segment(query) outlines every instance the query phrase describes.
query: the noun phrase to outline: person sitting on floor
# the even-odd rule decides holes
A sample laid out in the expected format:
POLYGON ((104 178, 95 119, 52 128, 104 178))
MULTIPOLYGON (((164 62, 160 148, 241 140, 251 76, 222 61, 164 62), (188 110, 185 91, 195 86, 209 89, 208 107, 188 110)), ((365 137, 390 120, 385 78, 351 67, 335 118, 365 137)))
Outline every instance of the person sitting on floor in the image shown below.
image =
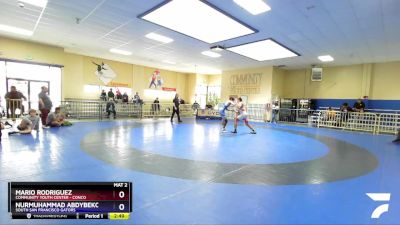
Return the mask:
POLYGON ((70 125, 71 124, 67 121, 65 121, 65 119, 64 115, 62 115, 60 107, 56 107, 54 112, 50 113, 47 118, 46 125, 50 127, 58 127, 66 125, 70 125))
POLYGON ((39 131, 39 127, 40 119, 38 115, 37 116, 37 111, 34 109, 30 109, 28 115, 22 118, 21 122, 17 127, 17 129, 20 131, 12 131, 8 133, 9 135, 14 134, 29 134, 33 130, 39 131))

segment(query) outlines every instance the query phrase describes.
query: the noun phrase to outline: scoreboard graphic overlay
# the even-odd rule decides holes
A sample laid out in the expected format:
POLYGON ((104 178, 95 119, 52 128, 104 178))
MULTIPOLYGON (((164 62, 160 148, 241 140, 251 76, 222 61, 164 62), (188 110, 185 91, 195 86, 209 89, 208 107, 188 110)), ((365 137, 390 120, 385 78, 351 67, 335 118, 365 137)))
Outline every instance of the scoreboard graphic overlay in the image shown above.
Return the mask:
POLYGON ((8 209, 12 219, 128 219, 132 210, 132 182, 9 182, 8 187, 9 204, 8 209))

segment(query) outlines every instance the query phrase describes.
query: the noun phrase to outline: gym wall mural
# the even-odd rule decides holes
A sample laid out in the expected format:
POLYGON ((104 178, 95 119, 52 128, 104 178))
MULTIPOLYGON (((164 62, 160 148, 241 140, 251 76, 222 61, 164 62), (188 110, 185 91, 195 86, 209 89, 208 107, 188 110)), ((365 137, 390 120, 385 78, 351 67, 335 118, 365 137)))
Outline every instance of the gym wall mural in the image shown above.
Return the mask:
POLYGON ((95 75, 106 85, 110 83, 110 82, 118 76, 116 74, 109 65, 104 63, 105 62, 97 63, 93 61, 91 62, 96 66, 95 75))
POLYGON ((150 83, 149 88, 155 88, 153 89, 162 88, 163 84, 163 80, 161 76, 160 72, 158 69, 154 71, 151 76, 149 80, 150 80, 150 83))

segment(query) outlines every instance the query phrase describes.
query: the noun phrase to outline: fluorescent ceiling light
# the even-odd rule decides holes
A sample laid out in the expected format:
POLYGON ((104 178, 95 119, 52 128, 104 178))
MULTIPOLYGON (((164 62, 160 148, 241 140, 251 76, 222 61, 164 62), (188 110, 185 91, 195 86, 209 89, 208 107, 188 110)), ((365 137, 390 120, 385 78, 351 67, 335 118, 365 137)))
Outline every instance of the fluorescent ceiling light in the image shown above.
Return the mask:
POLYGON ((19 2, 21 2, 32 5, 37 6, 42 8, 46 7, 46 6, 48 2, 48 0, 19 0, 19 2))
POLYGON ((250 34, 257 32, 258 31, 233 18, 205 1, 193 0, 174 0, 172 1, 166 1, 162 4, 152 9, 139 17, 145 20, 194 38, 209 43, 214 43, 250 34))
POLYGON ((328 55, 323 55, 325 56, 319 56, 318 59, 323 62, 327 62, 334 61, 334 58, 332 56, 328 55))
POLYGON ((228 50, 236 53, 253 59, 258 61, 262 61, 278 59, 299 56, 299 54, 294 52, 293 51, 278 43, 271 39, 262 40, 254 42, 226 48, 228 50))
POLYGON ((154 33, 150 33, 144 36, 150 39, 164 43, 169 43, 173 41, 174 40, 165 36, 154 33))
POLYGON ((162 62, 169 64, 173 64, 173 65, 177 63, 172 61, 166 60, 165 60, 162 62))
POLYGON ((203 51, 202 54, 206 56, 213 57, 211 58, 216 58, 221 57, 221 54, 215 53, 217 52, 207 51, 203 51))
POLYGON ((221 46, 217 46, 219 45, 210 47, 210 51, 211 50, 215 52, 222 52, 225 48, 221 46))
POLYGON ((249 12, 254 15, 257 15, 268 11, 271 10, 270 6, 269 6, 262 0, 234 0, 235 3, 249 12))
POLYGON ((113 48, 109 50, 111 51, 110 52, 123 55, 132 55, 132 52, 124 50, 113 48))
POLYGON ((28 30, 16 27, 0 24, 0 31, 2 31, 10 33, 22 35, 27 36, 31 36, 33 35, 33 31, 28 30))

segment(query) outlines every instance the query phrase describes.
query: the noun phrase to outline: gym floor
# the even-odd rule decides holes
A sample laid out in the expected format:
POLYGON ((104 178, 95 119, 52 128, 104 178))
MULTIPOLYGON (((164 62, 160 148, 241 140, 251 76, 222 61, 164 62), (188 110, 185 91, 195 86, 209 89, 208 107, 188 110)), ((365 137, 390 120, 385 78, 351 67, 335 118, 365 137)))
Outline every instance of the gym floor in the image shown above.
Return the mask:
MULTIPOLYGON (((290 125, 254 123, 257 134, 250 134, 247 127, 239 125, 238 134, 220 133, 220 121, 214 121, 186 119, 183 124, 171 124, 167 119, 131 121, 78 122, 70 127, 54 128, 27 135, 7 136, 4 131, 0 150, 0 212, 7 212, 7 181, 133 181, 133 202, 134 210, 129 221, 123 221, 35 220, 35 224, 398 224, 400 220, 400 146, 390 143, 394 136, 362 133, 290 125), (382 203, 371 200, 365 193, 391 193, 389 210, 378 219, 371 219, 371 213, 382 203)), ((13 220, 2 215, 0 224, 31 224, 26 220, 13 220)), ((232 130, 232 120, 227 128, 232 130)))

